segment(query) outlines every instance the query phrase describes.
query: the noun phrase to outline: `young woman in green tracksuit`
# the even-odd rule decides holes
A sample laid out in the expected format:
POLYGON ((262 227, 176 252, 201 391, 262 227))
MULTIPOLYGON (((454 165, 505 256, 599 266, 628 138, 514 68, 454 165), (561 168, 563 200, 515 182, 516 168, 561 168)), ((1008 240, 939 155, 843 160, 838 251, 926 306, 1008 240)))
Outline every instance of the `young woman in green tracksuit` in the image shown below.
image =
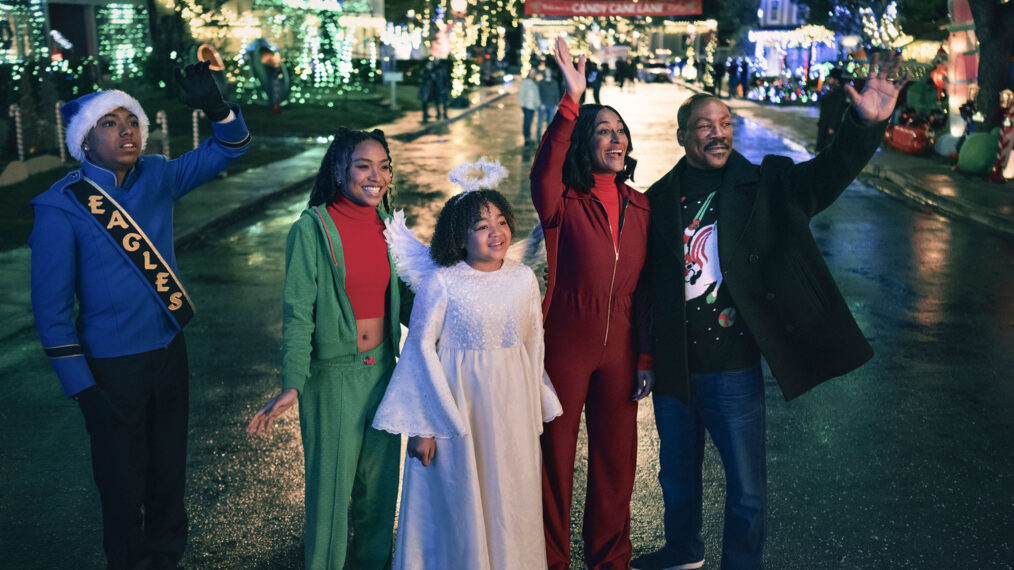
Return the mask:
POLYGON ((307 569, 342 569, 346 561, 350 522, 354 538, 348 557, 355 568, 383 568, 390 564, 399 469, 400 437, 370 427, 392 373, 399 344, 401 315, 410 315, 411 304, 397 276, 383 236, 383 220, 388 218, 387 194, 392 172, 388 146, 382 131, 352 131, 339 129, 323 160, 308 205, 288 234, 283 302, 283 342, 282 391, 254 416, 247 429, 251 435, 268 432, 274 420, 298 402, 305 464, 305 556, 307 569))

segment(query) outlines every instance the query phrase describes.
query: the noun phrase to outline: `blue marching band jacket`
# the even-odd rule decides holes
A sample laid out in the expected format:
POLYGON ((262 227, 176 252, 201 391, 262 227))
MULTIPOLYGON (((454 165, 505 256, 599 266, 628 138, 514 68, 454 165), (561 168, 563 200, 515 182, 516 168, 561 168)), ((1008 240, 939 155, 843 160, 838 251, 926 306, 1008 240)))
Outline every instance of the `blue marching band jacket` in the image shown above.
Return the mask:
POLYGON ((193 150, 171 161, 160 155, 142 155, 119 187, 115 173, 86 161, 32 201, 36 219, 29 241, 31 249, 31 297, 36 326, 43 346, 68 397, 96 384, 85 359, 131 355, 166 347, 179 332, 193 310, 179 281, 173 242, 173 211, 175 201, 215 176, 247 150, 250 137, 238 106, 232 106, 235 117, 232 121, 212 124, 214 136, 193 150), (79 306, 78 319, 73 323, 75 295, 79 306))

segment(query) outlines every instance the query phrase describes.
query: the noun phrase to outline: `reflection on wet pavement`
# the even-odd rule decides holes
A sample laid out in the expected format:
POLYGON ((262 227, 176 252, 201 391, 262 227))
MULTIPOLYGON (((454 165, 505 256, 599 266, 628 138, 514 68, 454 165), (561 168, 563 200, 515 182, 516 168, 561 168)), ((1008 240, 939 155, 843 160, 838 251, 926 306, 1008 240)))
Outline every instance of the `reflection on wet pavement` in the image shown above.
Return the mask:
MULTIPOLYGON (((772 379, 767 378, 769 523, 765 563, 768 568, 1011 568, 1014 548, 1009 519, 1014 503, 1014 414, 1014 351, 1014 244, 974 228, 915 211, 861 184, 853 184, 832 207, 812 220, 815 238, 859 323, 877 352, 871 363, 786 404, 772 379)), ((178 256, 182 277, 199 310, 186 331, 192 371, 189 487, 190 545, 183 563, 188 568, 297 568, 302 566, 303 470, 297 413, 289 413, 268 438, 251 439, 241 430, 278 387, 282 284, 286 232, 305 206, 308 188, 214 234, 178 256)), ((0 355, 0 377, 7 381, 9 400, 0 414, 6 427, 0 458, 2 550, 10 567, 80 568, 101 566, 98 500, 91 483, 86 440, 79 412, 63 398, 33 333, 8 342, 0 355)), ((396 207, 406 209, 419 237, 428 240, 442 203, 457 191, 446 177, 452 166, 484 156, 502 161, 511 174, 499 187, 517 209, 521 236, 536 223, 527 178, 535 148, 521 146, 521 114, 515 95, 409 141, 392 140, 396 207)), ((675 107, 689 93, 668 85, 640 85, 632 95, 605 87, 602 101, 617 108, 628 123, 639 164, 634 186, 642 190, 670 169, 683 152, 675 141, 675 107)), ((631 510, 634 554, 646 553, 663 544, 656 441, 651 404, 640 406, 637 480, 631 510)), ((719 568, 724 491, 721 463, 710 444, 704 462, 706 568, 719 568)), ((748 121, 736 120, 736 148, 754 162, 770 152, 805 160, 806 153, 748 121)), ((579 533, 583 508, 580 498, 574 503, 574 569, 583 562, 579 533)), ((575 498, 583 496, 585 457, 578 459, 575 498)))

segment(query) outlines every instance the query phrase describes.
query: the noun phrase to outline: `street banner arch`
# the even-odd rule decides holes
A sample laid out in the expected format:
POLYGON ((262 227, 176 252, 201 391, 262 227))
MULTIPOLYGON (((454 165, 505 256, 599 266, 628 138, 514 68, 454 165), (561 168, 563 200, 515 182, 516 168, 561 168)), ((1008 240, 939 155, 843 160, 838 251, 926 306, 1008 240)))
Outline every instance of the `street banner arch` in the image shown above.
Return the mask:
POLYGON ((525 15, 568 17, 608 17, 689 16, 702 14, 702 0, 541 0, 527 0, 525 4, 525 15))

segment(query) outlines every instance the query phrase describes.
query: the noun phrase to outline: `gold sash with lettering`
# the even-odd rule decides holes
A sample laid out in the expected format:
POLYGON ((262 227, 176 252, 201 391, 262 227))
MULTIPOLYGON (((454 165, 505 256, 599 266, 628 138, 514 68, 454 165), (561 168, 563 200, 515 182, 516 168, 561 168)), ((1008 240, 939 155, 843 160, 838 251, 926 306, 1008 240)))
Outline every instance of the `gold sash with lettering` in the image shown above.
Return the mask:
POLYGON ((195 308, 182 285, 158 250, 154 246, 144 232, 125 210, 101 188, 91 180, 85 178, 67 187, 82 205, 94 218, 110 237, 116 246, 137 269, 165 306, 168 312, 177 322, 181 329, 194 317, 195 308))

